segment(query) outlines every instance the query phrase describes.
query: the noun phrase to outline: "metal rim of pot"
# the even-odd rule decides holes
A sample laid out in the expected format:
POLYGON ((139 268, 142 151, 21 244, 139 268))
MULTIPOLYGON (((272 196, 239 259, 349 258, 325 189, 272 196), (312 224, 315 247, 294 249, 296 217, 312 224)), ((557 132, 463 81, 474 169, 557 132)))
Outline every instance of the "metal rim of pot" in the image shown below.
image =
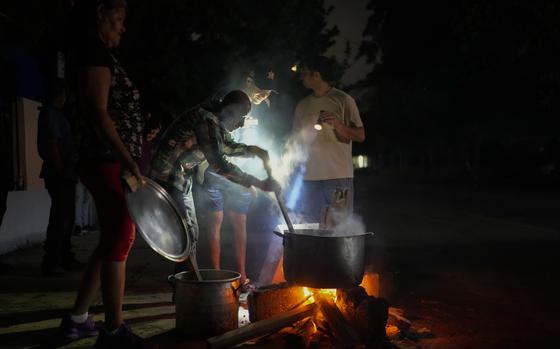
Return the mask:
POLYGON ((203 280, 192 279, 192 280, 188 279, 178 278, 176 276, 181 274, 185 274, 194 273, 191 271, 187 271, 181 272, 174 274, 168 275, 168 281, 173 284, 176 282, 187 283, 206 284, 217 283, 221 283, 232 282, 241 278, 241 274, 235 271, 222 269, 223 270, 209 269, 199 269, 200 273, 217 271, 221 272, 230 273, 234 275, 233 277, 224 279, 214 279, 214 280, 203 278, 203 280))
POLYGON ((285 230, 282 232, 273 229, 273 233, 283 239, 289 236, 303 236, 317 238, 349 238, 356 237, 365 236, 366 238, 374 236, 373 232, 358 233, 353 235, 315 235, 302 233, 302 231, 306 231, 319 230, 317 229, 295 229, 295 233, 291 233, 289 230, 285 230))

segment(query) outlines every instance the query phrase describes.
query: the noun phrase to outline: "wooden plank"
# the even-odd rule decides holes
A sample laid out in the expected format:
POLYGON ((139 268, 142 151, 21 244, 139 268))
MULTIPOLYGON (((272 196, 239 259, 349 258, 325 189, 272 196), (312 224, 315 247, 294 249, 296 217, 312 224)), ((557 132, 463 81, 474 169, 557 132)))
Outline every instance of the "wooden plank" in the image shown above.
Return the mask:
POLYGON ((371 343, 376 341, 385 337, 385 327, 387 323, 388 311, 388 305, 384 300, 369 296, 361 286, 348 289, 341 289, 337 290, 337 305, 346 320, 357 332, 360 336, 363 343, 371 343))
POLYGON ((314 313, 316 307, 315 304, 308 304, 285 313, 276 315, 264 320, 256 322, 211 338, 207 339, 208 348, 228 348, 251 339, 275 332, 295 322, 310 316, 314 313))

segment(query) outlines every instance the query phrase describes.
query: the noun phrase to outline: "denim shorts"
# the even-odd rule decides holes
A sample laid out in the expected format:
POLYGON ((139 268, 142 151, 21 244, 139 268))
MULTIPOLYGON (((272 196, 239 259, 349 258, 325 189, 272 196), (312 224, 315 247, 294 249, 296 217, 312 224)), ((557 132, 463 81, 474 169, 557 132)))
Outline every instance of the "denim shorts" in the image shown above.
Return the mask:
POLYGON ((248 189, 221 176, 211 171, 206 171, 204 183, 201 188, 201 195, 202 205, 201 206, 210 211, 217 212, 226 210, 242 214, 247 214, 253 199, 251 193, 248 189))
POLYGON ((298 204, 298 210, 309 223, 319 222, 323 206, 332 204, 332 197, 336 189, 348 189, 348 207, 351 213, 353 210, 353 199, 354 193, 353 182, 353 178, 340 178, 342 179, 320 180, 304 180, 298 204))

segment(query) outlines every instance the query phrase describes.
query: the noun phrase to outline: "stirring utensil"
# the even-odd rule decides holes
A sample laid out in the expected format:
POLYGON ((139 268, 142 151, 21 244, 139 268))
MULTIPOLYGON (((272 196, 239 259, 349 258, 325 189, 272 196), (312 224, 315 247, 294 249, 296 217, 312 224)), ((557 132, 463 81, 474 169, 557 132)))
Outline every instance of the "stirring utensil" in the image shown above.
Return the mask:
MULTIPOLYGON (((295 231, 291 221, 289 217, 287 209, 285 205, 282 197, 279 191, 275 191, 275 196, 279 207, 286 222, 288 229, 289 233, 295 234, 295 231)), ((272 178, 272 170, 270 165, 270 161, 264 163, 264 167, 266 171, 269 178, 272 178)))
POLYGON ((287 209, 285 206, 283 199, 280 194, 279 192, 275 192, 275 194, 278 204, 288 227, 288 231, 293 234, 295 234, 295 231, 291 221, 289 217, 287 209))
POLYGON ((189 256, 188 260, 194 272, 198 282, 203 281, 203 279, 198 267, 198 265, 195 253, 194 253, 189 256))

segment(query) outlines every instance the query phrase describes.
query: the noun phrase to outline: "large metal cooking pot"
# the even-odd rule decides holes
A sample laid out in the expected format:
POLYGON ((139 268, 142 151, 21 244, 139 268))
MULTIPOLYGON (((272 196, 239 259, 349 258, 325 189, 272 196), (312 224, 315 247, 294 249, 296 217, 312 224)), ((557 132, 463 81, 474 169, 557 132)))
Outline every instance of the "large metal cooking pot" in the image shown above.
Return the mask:
POLYGON ((183 272, 167 277, 175 289, 176 323, 176 330, 181 336, 200 339, 214 336, 238 328, 238 320, 240 284, 240 274, 236 272, 227 270, 200 269, 203 281, 198 281, 193 272, 183 272))
POLYGON ((283 238, 284 253, 283 264, 284 276, 287 281, 298 285, 316 288, 350 288, 360 284, 364 275, 365 253, 365 239, 374 233, 355 233, 335 234, 333 230, 310 229, 294 229, 294 232, 274 230, 274 233, 283 238))

